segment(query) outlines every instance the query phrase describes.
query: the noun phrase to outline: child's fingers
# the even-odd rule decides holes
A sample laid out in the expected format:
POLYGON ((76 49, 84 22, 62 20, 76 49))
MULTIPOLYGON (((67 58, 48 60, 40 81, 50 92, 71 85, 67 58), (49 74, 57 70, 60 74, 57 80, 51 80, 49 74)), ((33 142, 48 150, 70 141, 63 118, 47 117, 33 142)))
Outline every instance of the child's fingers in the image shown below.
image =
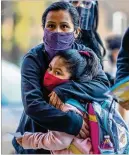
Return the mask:
POLYGON ((56 101, 55 94, 54 92, 50 98, 49 103, 53 105, 54 107, 56 105, 56 101))
POLYGON ((57 95, 57 99, 56 108, 60 109, 62 104, 65 104, 63 103, 62 102, 58 96, 57 95))
POLYGON ((47 96, 50 97, 55 93, 53 91, 47 96))
POLYGON ((53 94, 50 98, 50 102, 49 100, 50 104, 51 104, 56 107, 58 108, 60 106, 59 103, 60 105, 60 100, 56 94, 57 93, 53 93, 53 94))
POLYGON ((57 98, 56 107, 58 110, 60 107, 61 103, 59 99, 60 98, 57 98))

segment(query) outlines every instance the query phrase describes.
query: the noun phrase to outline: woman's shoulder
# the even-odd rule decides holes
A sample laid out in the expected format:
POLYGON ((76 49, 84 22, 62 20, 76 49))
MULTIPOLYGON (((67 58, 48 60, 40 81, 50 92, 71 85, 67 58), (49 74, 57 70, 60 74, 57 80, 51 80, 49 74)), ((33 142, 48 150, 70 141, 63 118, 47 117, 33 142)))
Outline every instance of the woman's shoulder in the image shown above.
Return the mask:
POLYGON ((32 48, 24 55, 23 59, 24 59, 28 57, 32 57, 36 59, 40 59, 45 57, 44 46, 44 44, 42 43, 32 48))
POLYGON ((43 66, 46 62, 47 64, 47 61, 44 49, 44 44, 42 43, 34 47, 27 52, 23 58, 22 62, 27 61, 28 61, 28 59, 32 62, 30 63, 35 62, 36 62, 36 63, 41 65, 39 66, 43 66))
POLYGON ((26 55, 35 55, 33 56, 42 55, 44 54, 44 44, 42 43, 38 45, 29 50, 26 55))

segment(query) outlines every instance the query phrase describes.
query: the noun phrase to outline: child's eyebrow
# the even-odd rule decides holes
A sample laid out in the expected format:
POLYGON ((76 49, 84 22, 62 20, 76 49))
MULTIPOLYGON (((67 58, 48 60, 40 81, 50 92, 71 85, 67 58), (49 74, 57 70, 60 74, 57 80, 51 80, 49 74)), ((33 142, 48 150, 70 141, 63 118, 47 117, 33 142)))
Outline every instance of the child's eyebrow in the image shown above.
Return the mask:
POLYGON ((61 71, 61 72, 63 71, 59 68, 56 68, 56 69, 61 71))

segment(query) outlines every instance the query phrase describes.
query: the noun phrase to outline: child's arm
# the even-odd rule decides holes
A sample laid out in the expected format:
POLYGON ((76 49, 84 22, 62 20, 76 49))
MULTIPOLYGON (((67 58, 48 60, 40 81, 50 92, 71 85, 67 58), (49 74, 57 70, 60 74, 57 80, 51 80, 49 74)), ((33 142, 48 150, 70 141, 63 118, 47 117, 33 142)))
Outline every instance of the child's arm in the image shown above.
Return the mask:
POLYGON ((64 149, 68 147, 72 141, 74 137, 73 135, 69 135, 69 134, 62 132, 54 131, 50 131, 47 133, 43 133, 39 132, 33 133, 27 132, 23 135, 22 139, 17 139, 17 142, 25 149, 39 149, 54 150, 52 151, 56 150, 60 150, 64 149))
MULTIPOLYGON (((53 151, 56 150, 61 150, 67 148, 71 143, 74 137, 73 135, 69 135, 69 134, 62 132, 54 131, 50 131, 46 133, 37 132, 35 133, 26 132, 23 136, 22 138, 18 139, 17 140, 18 143, 25 149, 40 149, 53 150, 53 151)), ((70 110, 74 111, 82 116, 83 114, 75 107, 71 105, 67 104, 62 104, 61 109, 62 111, 67 112, 70 110)), ((85 137, 87 137, 89 134, 90 133, 85 133, 85 137)))

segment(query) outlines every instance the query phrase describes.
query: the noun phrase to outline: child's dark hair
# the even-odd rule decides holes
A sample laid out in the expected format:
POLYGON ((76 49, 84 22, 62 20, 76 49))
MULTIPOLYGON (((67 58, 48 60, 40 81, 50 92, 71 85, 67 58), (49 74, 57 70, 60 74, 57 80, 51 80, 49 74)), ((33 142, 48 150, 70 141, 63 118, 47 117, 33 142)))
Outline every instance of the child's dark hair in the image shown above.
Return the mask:
POLYGON ((99 61, 97 56, 91 50, 87 51, 78 51, 74 49, 71 49, 67 50, 58 52, 56 56, 59 56, 64 59, 64 61, 69 72, 70 72, 72 76, 71 75, 71 80, 75 80, 84 81, 92 80, 96 75, 97 77, 98 71, 98 61, 99 61))
POLYGON ((45 10, 45 11, 42 16, 42 24, 43 28, 45 28, 46 18, 47 16, 50 11, 57 11, 61 10, 68 11, 70 15, 73 22, 74 27, 75 31, 79 26, 79 16, 77 11, 75 7, 73 6, 72 5, 72 4, 65 2, 56 2, 52 4, 45 10))

